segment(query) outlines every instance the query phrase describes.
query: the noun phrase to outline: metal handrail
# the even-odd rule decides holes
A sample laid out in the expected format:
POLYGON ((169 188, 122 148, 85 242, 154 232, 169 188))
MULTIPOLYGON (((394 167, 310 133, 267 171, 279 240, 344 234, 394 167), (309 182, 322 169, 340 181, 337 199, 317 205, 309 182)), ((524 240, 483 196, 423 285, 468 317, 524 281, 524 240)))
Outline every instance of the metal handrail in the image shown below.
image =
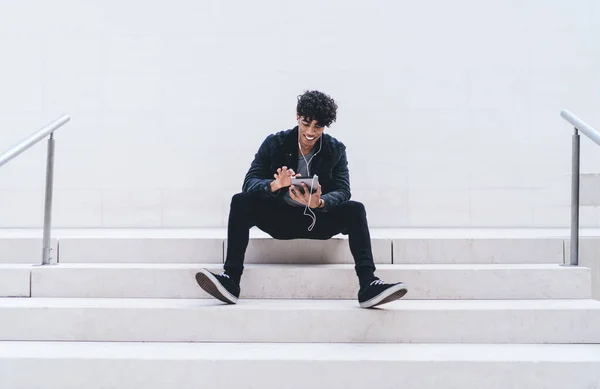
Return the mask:
POLYGON ((2 154, 0 156, 0 167, 7 163, 31 147, 69 121, 70 117, 68 115, 64 115, 31 135, 2 154))
POLYGON ((589 125, 580 119, 568 110, 562 110, 561 115, 563 118, 574 126, 575 130, 579 130, 581 132, 597 144, 600 145, 600 133, 594 129, 589 125))
POLYGON ((562 110, 561 115, 565 120, 574 126, 574 133, 572 139, 572 174, 571 197, 571 217, 570 262, 570 266, 577 266, 579 258, 579 211, 580 197, 579 193, 580 185, 580 137, 579 132, 581 132, 598 145, 600 145, 600 133, 595 130, 589 125, 567 110, 562 110))
POLYGON ((51 237, 51 220, 52 208, 53 186, 54 164, 54 157, 55 141, 53 135, 56 130, 65 124, 70 120, 70 116, 64 115, 57 119, 31 135, 5 152, 0 155, 0 167, 4 165, 49 135, 48 142, 46 173, 45 203, 44 214, 44 219, 42 265, 50 265, 52 261, 50 241, 51 237))

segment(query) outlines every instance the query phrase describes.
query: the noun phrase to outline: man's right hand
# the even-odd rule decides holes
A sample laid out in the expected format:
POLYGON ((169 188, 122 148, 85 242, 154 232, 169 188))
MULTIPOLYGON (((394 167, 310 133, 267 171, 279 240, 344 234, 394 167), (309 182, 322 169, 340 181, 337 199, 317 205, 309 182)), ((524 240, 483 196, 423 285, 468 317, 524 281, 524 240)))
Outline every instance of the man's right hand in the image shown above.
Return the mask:
POLYGON ((295 176, 297 177, 301 176, 298 174, 296 175, 292 169, 288 169, 285 165, 281 168, 277 169, 277 173, 274 176, 275 180, 271 182, 271 191, 274 192, 285 187, 289 187, 291 184, 291 178, 295 176))

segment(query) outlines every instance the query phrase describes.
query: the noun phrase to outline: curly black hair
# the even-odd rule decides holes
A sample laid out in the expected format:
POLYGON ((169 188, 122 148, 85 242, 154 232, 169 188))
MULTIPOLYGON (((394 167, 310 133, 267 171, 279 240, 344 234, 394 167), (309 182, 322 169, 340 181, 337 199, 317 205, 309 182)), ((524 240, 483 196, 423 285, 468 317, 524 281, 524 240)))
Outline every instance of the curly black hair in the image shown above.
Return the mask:
POLYGON ((336 116, 338 107, 335 101, 329 96, 321 92, 315 90, 313 91, 307 91, 303 94, 298 96, 297 110, 297 114, 309 122, 316 120, 319 125, 327 127, 336 121, 336 116))

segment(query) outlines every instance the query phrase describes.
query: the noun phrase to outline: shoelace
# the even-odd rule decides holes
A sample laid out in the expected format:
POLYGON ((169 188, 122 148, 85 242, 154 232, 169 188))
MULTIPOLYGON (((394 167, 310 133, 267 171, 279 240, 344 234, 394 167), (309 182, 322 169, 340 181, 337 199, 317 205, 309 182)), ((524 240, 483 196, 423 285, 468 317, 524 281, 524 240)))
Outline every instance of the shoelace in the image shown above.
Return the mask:
POLYGON ((375 280, 370 283, 371 286, 376 285, 381 285, 385 284, 385 282, 381 280, 377 279, 379 280, 375 280))
POLYGON ((224 272, 223 272, 218 275, 225 277, 230 278, 229 275, 228 275, 224 272))

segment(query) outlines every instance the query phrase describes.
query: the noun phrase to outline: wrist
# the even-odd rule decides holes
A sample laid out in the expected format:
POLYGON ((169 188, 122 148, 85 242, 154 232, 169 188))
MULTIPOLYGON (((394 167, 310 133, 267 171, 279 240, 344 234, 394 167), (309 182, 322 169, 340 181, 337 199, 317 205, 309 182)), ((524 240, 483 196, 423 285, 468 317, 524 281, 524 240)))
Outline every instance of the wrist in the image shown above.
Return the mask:
POLYGON ((271 192, 275 192, 281 189, 281 187, 276 180, 272 180, 274 181, 271 181, 270 186, 271 192))

